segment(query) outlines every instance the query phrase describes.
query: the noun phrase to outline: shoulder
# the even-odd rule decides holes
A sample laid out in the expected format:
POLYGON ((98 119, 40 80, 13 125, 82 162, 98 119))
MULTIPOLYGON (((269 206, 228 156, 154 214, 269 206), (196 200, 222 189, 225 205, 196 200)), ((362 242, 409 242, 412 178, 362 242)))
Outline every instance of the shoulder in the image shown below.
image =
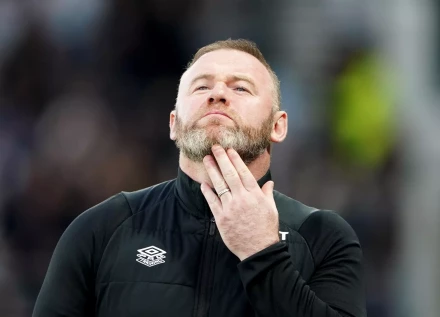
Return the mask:
POLYGON ((78 251, 76 253, 93 254, 95 265, 99 265, 101 255, 104 250, 107 243, 122 224, 129 219, 143 207, 147 207, 161 200, 172 192, 171 180, 170 181, 133 192, 122 192, 115 195, 88 209, 75 218, 62 235, 59 242, 59 249, 73 249, 78 251))
POLYGON ((331 236, 334 238, 340 237, 341 238, 353 238, 357 240, 357 236, 352 228, 342 216, 335 212, 330 210, 318 210, 307 218, 299 229, 302 234, 307 236, 312 235, 320 235, 328 238, 331 236))
POLYGON ((61 268, 67 272, 72 272, 76 270, 71 267, 76 266, 78 270, 86 270, 93 267, 96 271, 99 264, 103 248, 108 240, 119 225, 126 219, 132 215, 126 199, 122 194, 117 194, 83 212, 73 220, 63 233, 60 238, 54 251, 52 259, 56 264, 51 264, 54 269, 55 274, 61 268))
POLYGON ((349 224, 338 213, 328 210, 323 210, 307 206, 289 197, 274 191, 275 199, 279 213, 280 221, 299 233, 305 241, 316 260, 323 257, 331 250, 335 250, 341 248, 360 249, 360 244, 357 235, 349 224))
POLYGON ((88 228, 92 231, 104 231, 109 230, 111 231, 127 219, 135 214, 143 207, 154 204, 163 200, 171 193, 173 192, 173 181, 168 181, 133 192, 121 192, 90 208, 79 215, 72 223, 69 227, 82 228, 82 232, 88 228))
POLYGON ((134 214, 146 209, 146 207, 153 206, 164 201, 174 194, 175 184, 175 179, 167 181, 136 191, 132 192, 122 192, 121 194, 125 197, 130 208, 134 214))
POLYGON ((71 235, 80 237, 80 239, 85 239, 88 237, 95 236, 98 234, 105 234, 108 228, 111 230, 115 228, 126 219, 132 215, 131 209, 125 196, 121 193, 119 193, 107 199, 88 209, 77 216, 68 227, 63 235, 71 235))
POLYGON ((281 193, 274 190, 274 197, 280 217, 280 221, 284 222, 287 226, 303 234, 313 233, 316 234, 321 234, 330 233, 334 235, 337 233, 344 236, 355 236, 354 230, 351 227, 338 213, 330 210, 323 210, 308 206, 281 193))
POLYGON ((277 208, 279 213, 280 221, 284 223, 289 227, 297 231, 311 214, 319 210, 313 207, 308 206, 281 193, 277 191, 274 191, 274 197, 277 208))
POLYGON ((302 225, 298 231, 302 237, 306 240, 314 259, 316 265, 335 258, 349 258, 351 262, 361 261, 362 257, 361 245, 355 232, 349 224, 340 215, 333 211, 325 210, 319 210, 312 214, 302 225))

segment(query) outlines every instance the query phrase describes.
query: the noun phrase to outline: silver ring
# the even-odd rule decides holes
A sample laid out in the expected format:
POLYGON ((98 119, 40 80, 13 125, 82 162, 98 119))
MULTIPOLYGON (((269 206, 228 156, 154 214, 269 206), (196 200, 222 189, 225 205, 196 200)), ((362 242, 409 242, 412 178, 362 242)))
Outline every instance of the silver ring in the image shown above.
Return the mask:
POLYGON ((226 188, 224 189, 218 193, 218 194, 219 199, 222 195, 230 191, 230 189, 228 188, 226 188))

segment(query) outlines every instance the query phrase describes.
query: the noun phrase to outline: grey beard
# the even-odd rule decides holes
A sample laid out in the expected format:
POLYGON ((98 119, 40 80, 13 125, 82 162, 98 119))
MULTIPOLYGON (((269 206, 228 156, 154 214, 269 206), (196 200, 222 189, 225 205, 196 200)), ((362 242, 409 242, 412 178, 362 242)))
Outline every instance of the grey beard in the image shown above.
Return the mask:
POLYGON ((190 129, 182 127, 181 122, 177 122, 177 131, 176 146, 181 150, 182 154, 192 161, 197 162, 201 162, 206 155, 212 154, 211 148, 214 144, 218 144, 225 148, 234 148, 245 163, 248 164, 253 161, 262 154, 270 145, 270 131, 260 131, 256 129, 249 128, 243 129, 220 126, 215 127, 219 130, 216 136, 210 136, 206 128, 194 128, 190 129))

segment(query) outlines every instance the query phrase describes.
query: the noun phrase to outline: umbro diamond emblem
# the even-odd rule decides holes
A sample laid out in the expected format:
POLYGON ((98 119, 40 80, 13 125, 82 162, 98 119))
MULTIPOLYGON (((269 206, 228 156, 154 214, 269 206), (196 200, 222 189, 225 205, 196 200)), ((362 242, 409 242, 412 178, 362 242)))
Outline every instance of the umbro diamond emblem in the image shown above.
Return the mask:
POLYGON ((166 251, 163 250, 154 246, 150 246, 145 248, 139 249, 137 250, 138 252, 136 261, 146 266, 151 267, 160 264, 165 263, 164 259, 165 257, 166 251))

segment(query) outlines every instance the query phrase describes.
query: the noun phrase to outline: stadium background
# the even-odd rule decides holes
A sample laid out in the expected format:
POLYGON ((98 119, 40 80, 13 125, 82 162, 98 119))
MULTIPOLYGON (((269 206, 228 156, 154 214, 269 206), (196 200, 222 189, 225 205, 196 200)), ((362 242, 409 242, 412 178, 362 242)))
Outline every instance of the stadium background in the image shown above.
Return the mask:
POLYGON ((229 38, 249 38, 257 43, 281 79, 283 107, 289 114, 289 135, 284 143, 275 147, 271 169, 277 189, 309 205, 338 211, 356 230, 364 249, 367 283, 368 315, 372 317, 401 316, 437 316, 440 309, 440 130, 440 37, 439 0, 392 0, 388 1, 324 0, 310 2, 297 0, 152 0, 146 1, 124 0, 0 0, 0 317, 29 316, 56 242, 67 225, 81 212, 119 191, 131 191, 173 178, 176 174, 178 153, 168 134, 168 116, 173 107, 178 81, 187 61, 198 48, 213 41, 229 38))

